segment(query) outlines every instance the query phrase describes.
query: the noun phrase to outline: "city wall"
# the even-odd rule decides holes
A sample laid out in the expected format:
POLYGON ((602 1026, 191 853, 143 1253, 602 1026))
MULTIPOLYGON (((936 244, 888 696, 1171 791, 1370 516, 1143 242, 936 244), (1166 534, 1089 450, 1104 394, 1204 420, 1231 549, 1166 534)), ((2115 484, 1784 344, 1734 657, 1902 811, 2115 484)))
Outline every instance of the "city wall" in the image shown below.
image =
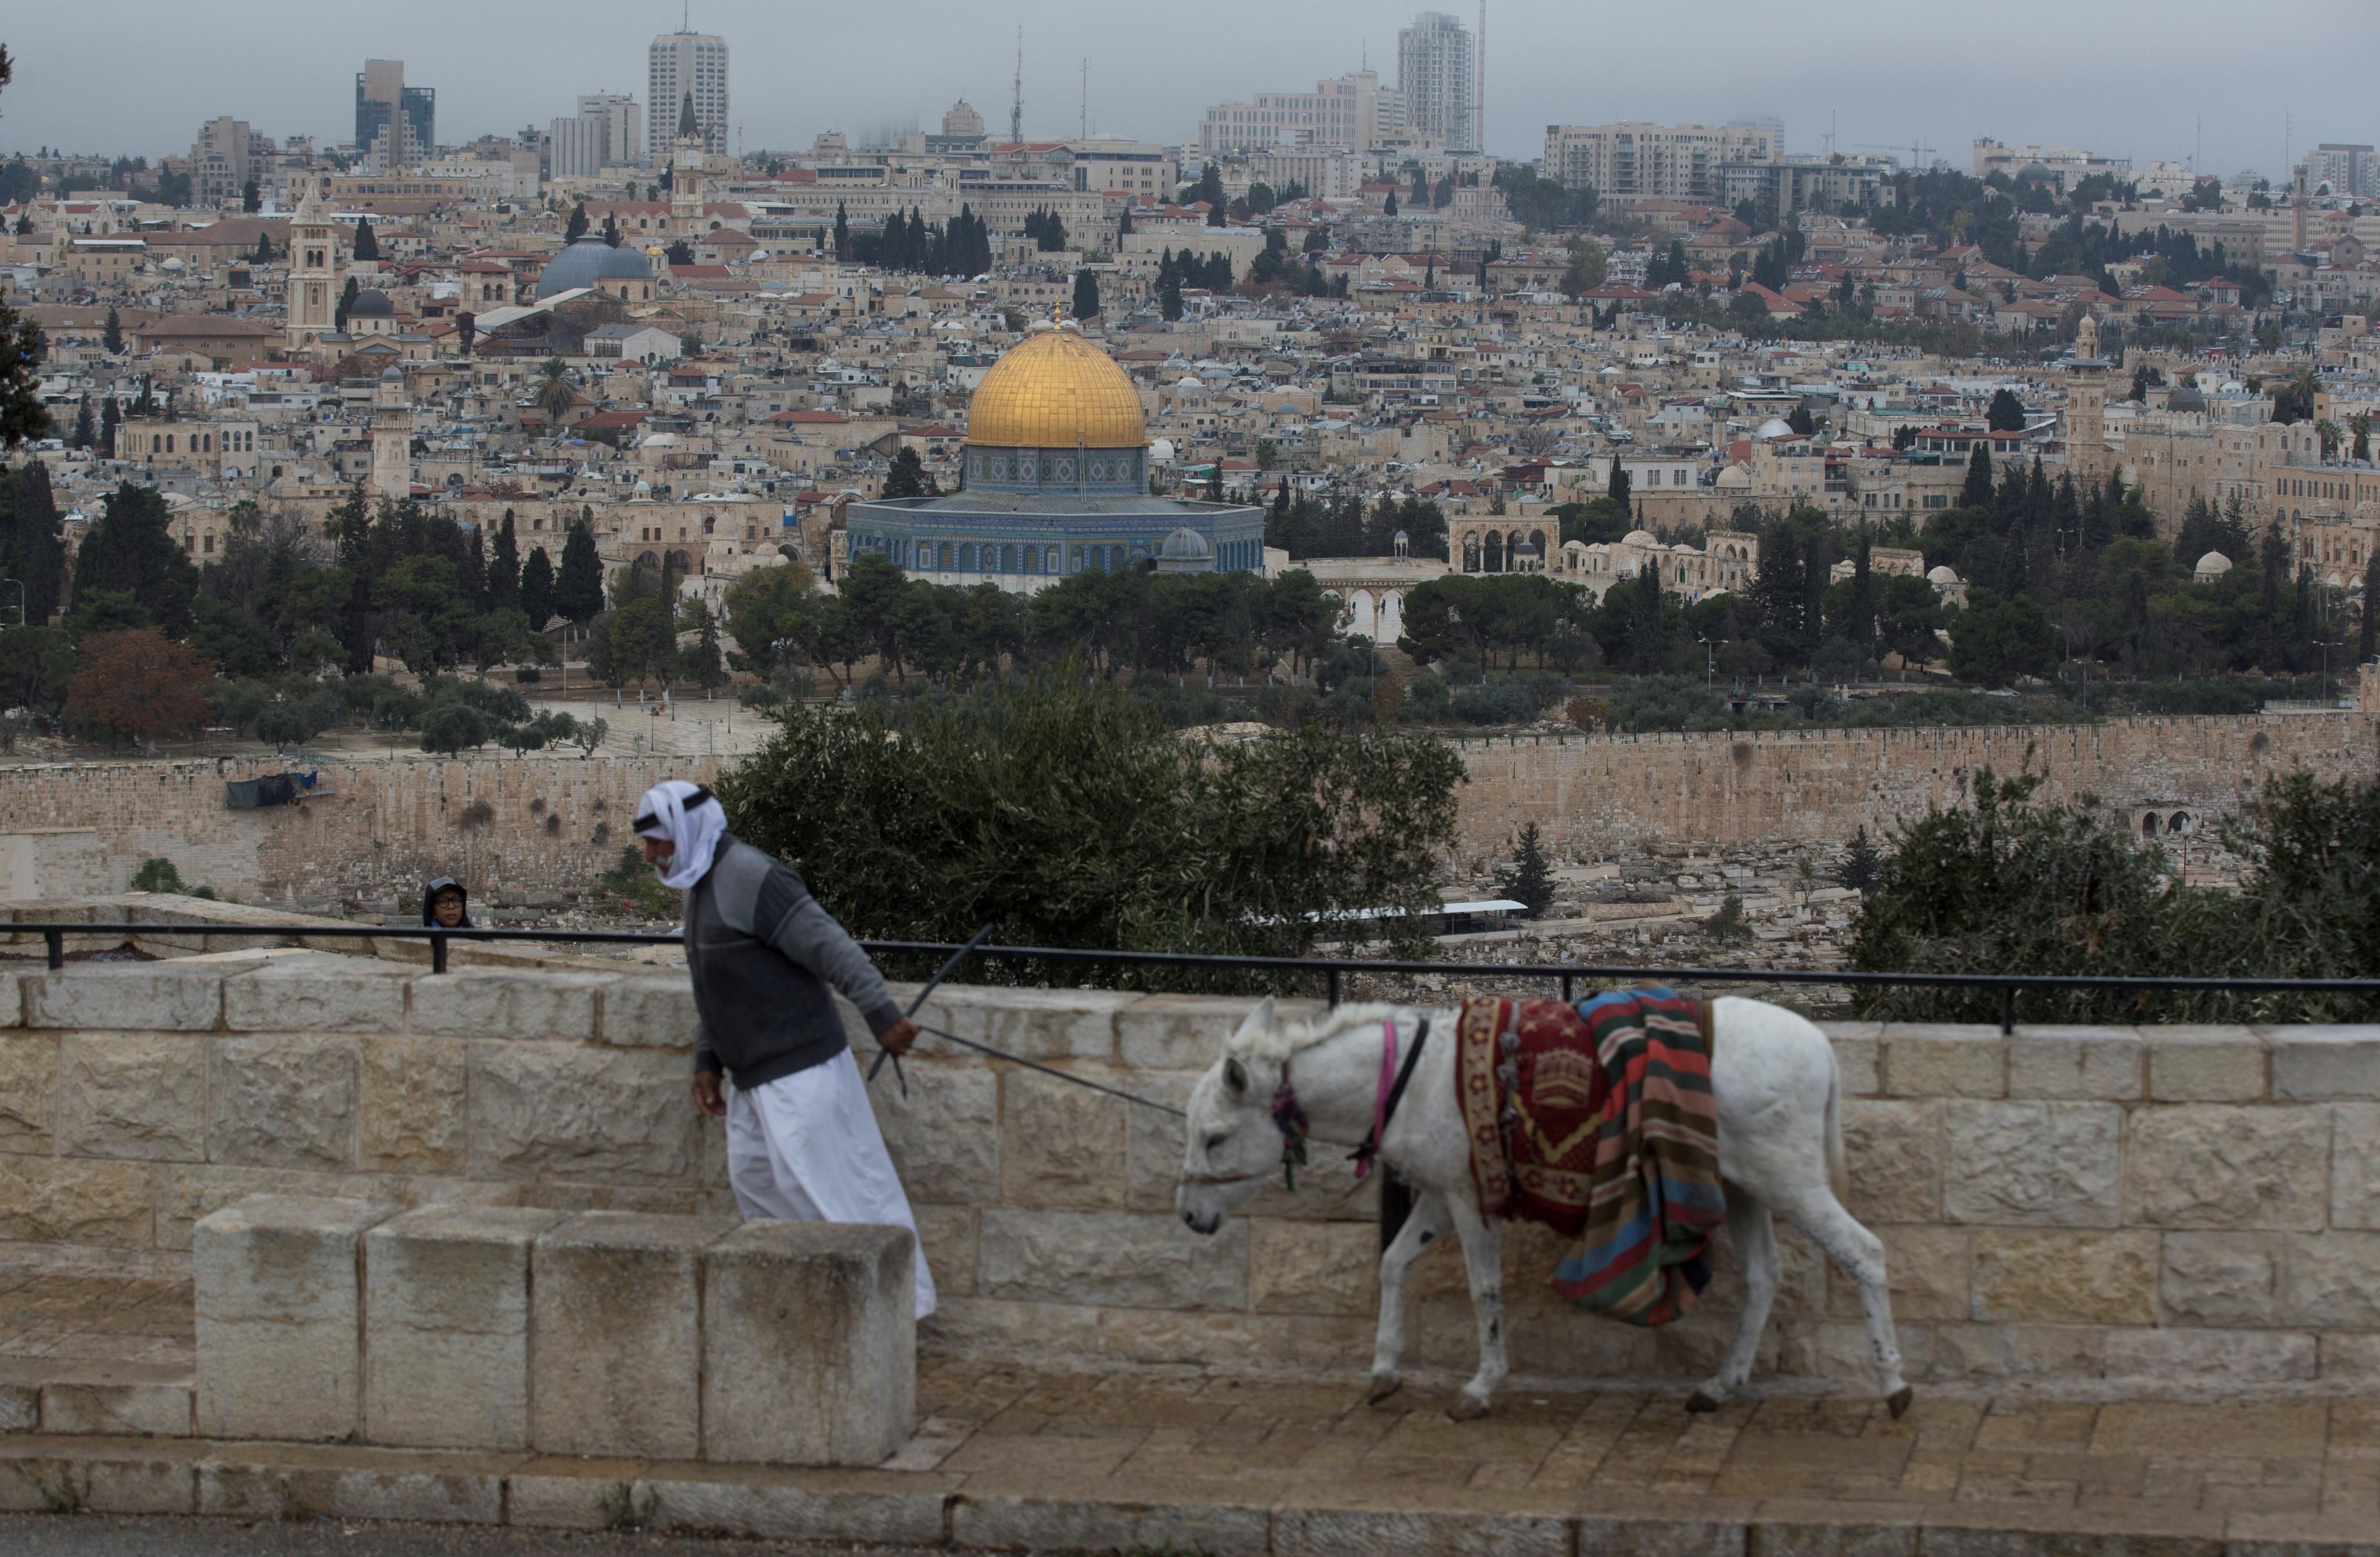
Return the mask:
MULTIPOLYGON (((2380 1383, 2380 1028, 2025 1028, 1844 1024, 1829 1028, 1845 1080, 1852 1208, 1886 1240, 1902 1345, 1914 1379, 2025 1379, 2086 1390, 2107 1381, 2249 1388, 2297 1383, 2368 1390, 2380 1383)), ((688 1101, 690 994, 682 974, 419 969, 299 949, 0 973, 0 1240, 187 1252, 196 1220, 257 1191, 435 1204, 732 1214, 720 1132, 688 1101)), ((1273 1186, 1213 1239, 1190 1235, 1172 1210, 1182 1122, 926 1039, 909 1065, 907 1097, 887 1078, 871 1091, 944 1300, 922 1344, 992 1356, 1348 1371, 1367 1366, 1376 1290, 1375 1196, 1329 1150, 1291 1193, 1273 1186)), ((1228 999, 945 987, 922 1013, 930 1024, 1177 1105, 1245 1007, 1228 999)), ((1567 1378, 1691 1378, 1713 1368, 1741 1288, 1729 1259, 1696 1315, 1652 1333, 1587 1319, 1552 1298, 1553 1240, 1524 1228, 1508 1240, 1507 1308, 1516 1368, 1567 1378)), ((1859 1376, 1866 1351, 1854 1293, 1794 1236, 1763 1364, 1791 1375, 1859 1376)), ((1475 1340, 1459 1260, 1440 1253, 1416 1271, 1413 1334, 1417 1363, 1467 1369, 1475 1340)))
MULTIPOLYGON (((2154 807, 2203 818, 2228 813, 2270 777, 2303 767, 2325 778, 2380 775, 2380 722, 2358 712, 2134 719, 2086 725, 1484 737, 1461 742, 1468 780, 1459 797, 1458 854, 1466 863, 1505 858, 1520 827, 1534 821, 1557 856, 1594 858, 1647 847, 1840 846, 1861 825, 1881 837, 1894 822, 1959 800, 1977 770, 2044 772, 2049 799, 2093 794, 2117 809, 2154 807)), ((316 790, 295 806, 239 811, 225 806, 225 783, 288 766, 257 760, 32 765, 0 770, 0 879, 18 900, 122 892, 144 858, 171 858, 185 881, 250 901, 315 904, 407 896, 425 879, 451 873, 498 895, 580 891, 617 856, 636 798, 663 776, 710 782, 723 760, 706 757, 542 756, 322 762, 316 790)))
POLYGON ((2046 776, 2042 797, 2054 801, 2091 795, 2121 812, 2151 807, 2203 818, 2231 813, 2270 778, 2301 768, 2326 779, 2380 776, 2380 722, 2361 712, 2249 716, 2141 717, 2075 725, 1486 737, 1462 743, 1468 778, 1460 807, 1458 852, 1468 861, 1505 857, 1521 827, 1533 821, 1556 855, 1593 858, 1645 847, 1839 846, 1862 826, 1881 839, 1893 823, 1961 800, 1980 768, 2009 776, 2029 768, 2046 776))

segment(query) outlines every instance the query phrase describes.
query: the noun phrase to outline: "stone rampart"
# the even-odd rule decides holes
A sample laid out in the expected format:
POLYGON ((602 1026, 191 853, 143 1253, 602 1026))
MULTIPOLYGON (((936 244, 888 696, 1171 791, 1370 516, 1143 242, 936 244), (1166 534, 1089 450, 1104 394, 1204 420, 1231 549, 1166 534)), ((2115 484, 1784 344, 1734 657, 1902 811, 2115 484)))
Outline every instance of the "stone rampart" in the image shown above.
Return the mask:
POLYGON ((1980 767, 2009 776, 2029 768, 2046 774, 2045 797, 2054 800, 2093 795, 2117 809, 2153 807, 2221 816, 2273 777, 2302 768, 2326 779, 2380 775, 2380 723, 2357 712, 2313 714, 2128 718, 2092 724, 1492 737, 1463 742, 1468 782, 1461 801, 1459 852, 1467 859, 1506 857, 1519 829, 1533 821, 1556 853, 1595 858, 1647 846, 1839 846, 1861 825, 1881 837, 1892 823, 1960 800, 1980 767))
POLYGON ((0 834, 43 834, 15 846, 30 859, 78 841, 66 830, 92 829, 104 864, 89 867, 78 856, 70 881, 53 869, 29 872, 17 895, 55 897, 124 890, 143 858, 172 859, 185 881, 242 898, 322 903, 357 897, 407 896, 438 874, 461 876, 480 892, 577 891, 610 864, 626 840, 635 801, 652 784, 673 775, 709 784, 718 772, 718 758, 532 756, 320 762, 302 770, 316 772, 316 785, 293 805, 243 809, 227 806, 225 782, 291 770, 289 762, 239 760, 34 765, 0 769, 0 834))
MULTIPOLYGON (((1885 1238, 1912 1377, 2369 1386, 2380 1379, 2380 1028, 2020 1028, 1843 1024, 1829 1029, 1844 1073, 1852 1209, 1885 1238)), ((188 1251, 195 1221, 258 1191, 429 1204, 733 1215, 719 1128, 696 1115, 687 1090, 691 998, 683 976, 650 972, 427 972, 373 960, 293 949, 0 974, 0 1239, 188 1251)), ((1215 1238, 1188 1234, 1172 1210, 1181 1121, 927 1040, 910 1064, 907 1098, 886 1078, 873 1092, 944 1302, 920 1335, 927 1348, 1103 1361, 1355 1370, 1368 1362, 1378 1255, 1374 1197, 1329 1152, 1293 1194, 1273 1186, 1215 1238)), ((1165 1101, 1181 1103, 1245 1006, 1226 999, 945 987, 924 1012, 930 1024, 1165 1101)), ((1516 1368, 1567 1377, 1694 1376, 1713 1367, 1738 1291, 1728 1261, 1701 1312, 1655 1333, 1592 1320, 1556 1302, 1547 1285, 1555 1243, 1525 1228, 1508 1240, 1507 1303, 1516 1368)), ((1852 1374, 1865 1357, 1855 1295, 1792 1235, 1765 1362, 1791 1374, 1852 1374)), ((1417 1363, 1468 1368, 1474 1335, 1459 1260, 1439 1254, 1415 1272, 1412 1335, 1417 1363)))

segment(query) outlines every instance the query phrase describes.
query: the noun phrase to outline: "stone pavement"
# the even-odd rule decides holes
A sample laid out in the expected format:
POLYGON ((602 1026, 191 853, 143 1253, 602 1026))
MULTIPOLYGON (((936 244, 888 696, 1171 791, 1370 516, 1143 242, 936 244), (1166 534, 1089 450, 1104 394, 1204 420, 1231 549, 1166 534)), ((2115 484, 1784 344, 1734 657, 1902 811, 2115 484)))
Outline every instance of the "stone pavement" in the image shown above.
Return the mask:
POLYGON ((1415 1383, 1382 1409, 1365 1406, 1358 1379, 1295 1380, 1184 1369, 1074 1374, 944 1356, 919 1359, 920 1432, 880 1471, 808 1471, 222 1442, 188 1438, 188 1283, 162 1260, 111 1272, 85 1255, 38 1271, 20 1251, 0 1272, 0 1507, 405 1518, 1043 1550, 1160 1548, 1223 1554, 1417 1551, 1727 1553, 1741 1557, 1993 1557, 2019 1551, 2131 1557, 2374 1557, 2380 1552, 2380 1395, 2075 1402, 2017 1390, 1926 1389, 1898 1423, 1874 1399, 1791 1393, 1689 1417, 1675 1388, 1562 1392, 1508 1386, 1489 1419, 1458 1426, 1443 1417, 1452 1382, 1415 1383))

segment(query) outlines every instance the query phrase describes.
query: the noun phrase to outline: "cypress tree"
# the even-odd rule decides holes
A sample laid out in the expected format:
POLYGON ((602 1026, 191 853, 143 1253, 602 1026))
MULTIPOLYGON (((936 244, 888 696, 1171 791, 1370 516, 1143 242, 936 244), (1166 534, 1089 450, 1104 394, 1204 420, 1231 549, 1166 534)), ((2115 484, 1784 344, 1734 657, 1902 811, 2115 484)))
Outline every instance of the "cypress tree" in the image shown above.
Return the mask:
POLYGON ((103 325, 103 343, 104 351, 111 356, 121 355, 126 347, 117 310, 110 307, 103 325))
POLYGON ((377 261, 381 258, 375 233, 368 218, 358 215, 352 248, 352 258, 358 262, 377 261))
POLYGON ((522 570, 518 600, 532 629, 541 631, 555 614, 555 582, 552 566, 544 547, 533 547, 522 570))
POLYGON ((1961 506, 1973 507, 1989 506, 1992 499, 1992 466, 1988 439, 1976 441, 1972 452, 1961 500, 1961 506))
POLYGON ((111 394, 103 404, 99 444, 103 456, 111 459, 115 458, 117 446, 117 432, 121 420, 120 405, 115 395, 111 394))
POLYGON ((515 516, 509 507, 503 516, 488 566, 486 593, 489 608, 492 610, 508 609, 520 602, 521 582, 515 516))
POLYGON ((838 200, 832 232, 833 250, 838 262, 845 262, 849 256, 849 223, 844 201, 838 200))
POLYGON ((61 602, 65 574, 65 551, 47 466, 38 459, 29 459, 22 468, 3 476, 9 500, 6 513, 0 513, 0 561, 5 561, 7 575, 24 583, 24 625, 40 625, 55 613, 61 602))
POLYGON ((566 537, 553 601, 557 613, 582 626, 603 610, 602 571, 591 530, 591 508, 588 508, 571 527, 566 537))
POLYGON ((586 236, 591 225, 585 208, 585 202, 581 201, 576 204, 565 226, 565 243, 575 242, 586 236))
POLYGON ((78 412, 70 437, 71 447, 87 449, 92 446, 96 434, 90 395, 86 393, 79 397, 78 412))
POLYGON ((1100 301, 1096 277, 1088 268, 1077 270, 1075 280, 1072 310, 1076 320, 1086 320, 1098 316, 1100 311, 1100 301))

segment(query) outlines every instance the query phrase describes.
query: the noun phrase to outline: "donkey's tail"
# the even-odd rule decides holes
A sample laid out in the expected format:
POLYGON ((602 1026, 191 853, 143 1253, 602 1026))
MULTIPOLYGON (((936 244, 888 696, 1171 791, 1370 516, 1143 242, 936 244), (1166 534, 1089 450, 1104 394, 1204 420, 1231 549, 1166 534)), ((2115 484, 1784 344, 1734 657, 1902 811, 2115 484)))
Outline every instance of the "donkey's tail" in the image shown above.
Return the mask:
POLYGON ((1830 1186, 1838 1201, 1841 1201, 1847 1193, 1848 1178, 1840 1120, 1841 1089, 1840 1065, 1835 1061, 1829 1042, 1828 1087, 1824 1113, 1825 1146, 1830 1186))

